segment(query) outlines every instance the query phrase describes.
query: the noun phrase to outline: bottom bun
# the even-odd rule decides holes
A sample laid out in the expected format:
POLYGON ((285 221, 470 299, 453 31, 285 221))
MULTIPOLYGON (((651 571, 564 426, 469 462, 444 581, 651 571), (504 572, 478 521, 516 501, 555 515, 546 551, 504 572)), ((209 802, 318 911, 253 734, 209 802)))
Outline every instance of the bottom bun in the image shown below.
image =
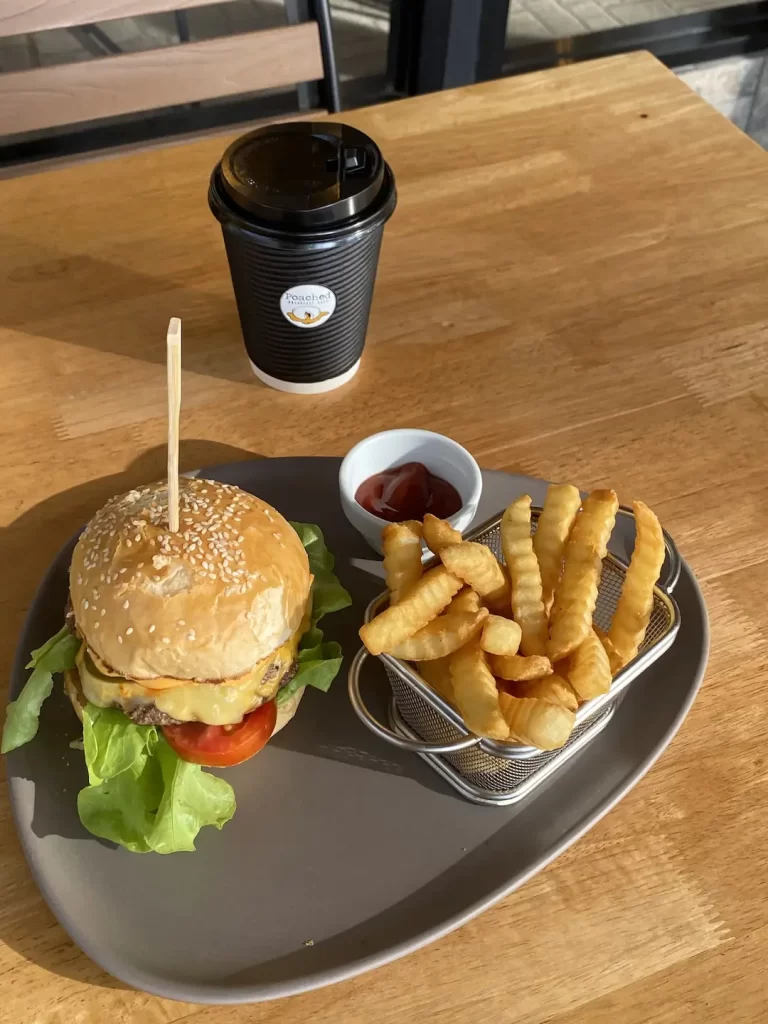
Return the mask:
MULTIPOLYGON (((83 709, 87 703, 82 691, 79 675, 77 669, 69 669, 64 671, 64 688, 81 723, 83 719, 83 709)), ((304 692, 303 687, 277 707, 277 715, 275 727, 271 736, 276 735, 295 715, 304 692)))
POLYGON ((277 707, 277 717, 275 727, 273 731, 272 736, 278 733, 294 716, 305 691, 304 686, 292 696, 277 707))

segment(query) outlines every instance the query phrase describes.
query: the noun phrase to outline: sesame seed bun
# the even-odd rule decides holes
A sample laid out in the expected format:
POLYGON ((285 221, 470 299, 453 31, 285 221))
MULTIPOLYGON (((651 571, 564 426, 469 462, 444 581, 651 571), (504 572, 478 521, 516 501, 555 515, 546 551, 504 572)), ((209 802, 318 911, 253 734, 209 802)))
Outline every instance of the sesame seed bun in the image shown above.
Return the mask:
POLYGON ((296 633, 304 615, 312 582, 306 552, 296 532, 276 510, 256 497, 233 486, 210 481, 182 478, 180 482, 180 533, 168 531, 166 483, 138 488, 108 501, 87 526, 74 549, 70 573, 70 589, 76 624, 91 650, 115 673, 135 681, 162 677, 217 682, 242 676, 296 633))

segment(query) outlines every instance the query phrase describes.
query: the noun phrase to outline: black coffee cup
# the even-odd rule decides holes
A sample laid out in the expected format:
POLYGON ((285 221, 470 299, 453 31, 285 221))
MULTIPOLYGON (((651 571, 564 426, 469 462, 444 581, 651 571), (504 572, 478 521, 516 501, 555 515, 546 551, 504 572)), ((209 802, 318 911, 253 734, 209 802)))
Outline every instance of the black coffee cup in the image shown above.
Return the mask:
POLYGON ((349 125, 317 121, 269 125, 244 135, 229 146, 210 178, 209 203, 222 228, 245 345, 254 373, 267 384, 284 391, 309 394, 330 390, 350 380, 357 371, 363 351, 384 225, 396 206, 395 178, 372 139, 349 125))

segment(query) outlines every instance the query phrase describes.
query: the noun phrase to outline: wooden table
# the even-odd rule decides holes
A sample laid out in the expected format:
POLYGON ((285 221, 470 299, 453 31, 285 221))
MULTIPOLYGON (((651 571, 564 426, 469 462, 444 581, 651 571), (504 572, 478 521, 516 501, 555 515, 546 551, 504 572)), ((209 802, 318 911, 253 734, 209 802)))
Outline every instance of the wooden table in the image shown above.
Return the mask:
POLYGON ((447 431, 472 450, 482 464, 591 486, 613 484, 624 499, 642 497, 657 509, 698 576, 709 604, 713 645, 707 681, 678 739, 638 788, 578 845, 516 894, 455 933, 407 959, 333 988, 258 1007, 202 1009, 125 990, 77 951, 48 912, 23 861, 3 788, 0 806, 0 1020, 5 1024, 171 1024, 394 1022, 550 1022, 580 1024, 765 1020, 768 998, 761 971, 768 952, 768 874, 764 871, 767 705, 761 690, 766 663, 768 567, 768 157, 646 54, 636 54, 392 104, 344 116, 376 137, 399 177, 400 206, 387 229, 365 362, 354 384, 327 396, 296 398, 257 386, 245 361, 218 226, 206 209, 206 177, 225 144, 220 138, 18 179, 0 184, 2 513, 4 527, 1 645, 5 678, 25 609, 48 561, 66 537, 112 493, 161 475, 164 464, 164 338, 170 314, 185 319, 185 360, 182 462, 185 468, 259 455, 341 454, 367 432, 407 424, 447 431))

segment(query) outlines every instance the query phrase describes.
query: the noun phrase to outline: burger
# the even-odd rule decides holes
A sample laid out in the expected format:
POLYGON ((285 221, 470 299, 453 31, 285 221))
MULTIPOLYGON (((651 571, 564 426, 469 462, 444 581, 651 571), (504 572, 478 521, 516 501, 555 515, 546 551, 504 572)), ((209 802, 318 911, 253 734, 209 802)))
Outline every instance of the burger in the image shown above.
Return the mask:
MULTIPOLYGON (((258 751, 277 725, 276 694, 296 675, 299 640, 309 627, 312 578, 307 554, 297 533, 279 513, 257 498, 230 485, 184 479, 180 488, 179 533, 169 533, 165 485, 137 489, 109 501, 88 524, 74 550, 70 572, 70 604, 66 618, 82 641, 74 668, 64 673, 67 692, 78 715, 87 701, 98 707, 118 707, 136 724, 166 727, 170 743, 188 760, 215 765, 237 764, 258 751)), ((280 727, 294 715, 302 690, 280 706, 280 727)))
POLYGON ((72 555, 65 628, 32 656, 33 674, 18 699, 9 706, 3 740, 3 752, 31 739, 19 725, 28 721, 26 693, 37 673, 63 672, 65 691, 83 725, 83 745, 90 783, 77 797, 81 820, 90 831, 138 851, 192 849, 196 832, 205 824, 223 825, 235 811, 234 793, 226 780, 202 771, 202 766, 229 767, 250 759, 294 716, 306 684, 326 689, 341 665, 340 646, 325 642, 316 622, 325 613, 345 606, 351 600, 332 572, 333 562, 317 527, 290 523, 270 505, 230 484, 182 477, 179 487, 179 531, 169 530, 167 484, 140 487, 108 501, 83 530, 72 555), (179 820, 187 829, 179 840, 179 820))

